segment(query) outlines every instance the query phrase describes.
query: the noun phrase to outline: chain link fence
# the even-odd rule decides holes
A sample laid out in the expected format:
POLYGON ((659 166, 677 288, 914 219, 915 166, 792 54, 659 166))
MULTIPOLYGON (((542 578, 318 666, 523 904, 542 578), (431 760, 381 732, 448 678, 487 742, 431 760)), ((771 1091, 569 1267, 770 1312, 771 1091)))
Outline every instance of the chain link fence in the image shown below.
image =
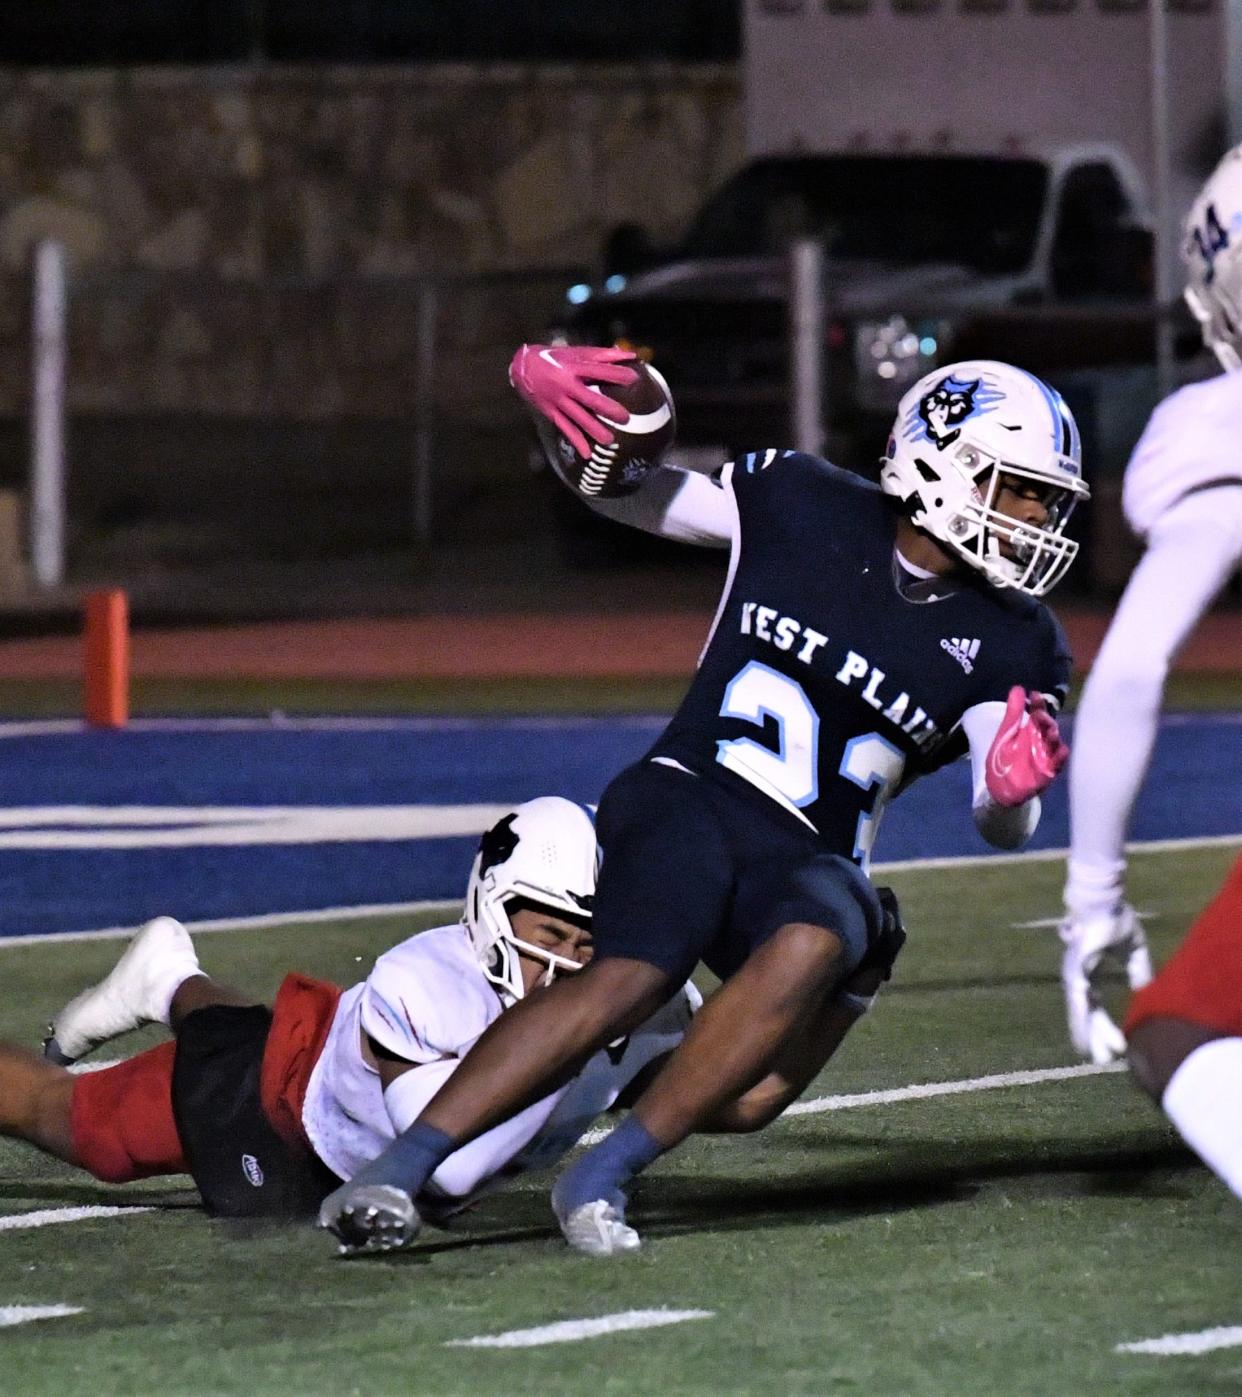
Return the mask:
MULTIPOLYGON (((69 568, 93 561, 243 557, 316 558, 451 542, 479 526, 501 539, 529 527, 534 501, 526 486, 528 431, 505 374, 514 346, 541 335, 566 286, 582 276, 578 267, 479 276, 336 279, 330 283, 266 282, 116 272, 70 279, 67 337, 67 505, 69 568)), ((0 378, 12 384, 29 380, 29 285, 6 287, 11 310, 0 330, 0 378)), ((0 426, 0 484, 24 488, 29 450, 25 414, 19 410, 0 426)))
MULTIPOLYGON (((650 542, 592 518, 549 479, 531 480, 531 433, 505 374, 514 346, 544 336, 584 268, 572 266, 484 275, 269 281, 114 272, 71 279, 67 340, 67 539, 69 576, 270 560, 313 563, 372 555, 505 547, 543 539, 573 566, 641 559, 650 542)), ((1093 502, 1072 524, 1084 551, 1064 591, 1094 602, 1115 597, 1138 554, 1120 513, 1121 469, 1162 388, 1150 352, 1157 314, 1151 306, 1103 307, 1088 317, 1038 306, 997 308, 962 325, 951 357, 1007 357, 1042 372, 1039 349, 1079 345, 1081 363, 1049 377, 1065 393, 1081 425, 1093 502)), ((30 373, 29 284, 6 286, 0 318, 0 383, 27 383, 30 373)), ((827 355, 823 427, 828 454, 859 469, 860 450, 874 459, 886 427, 872 405, 864 443, 841 441, 840 356, 827 355)), ((0 418, 0 487, 26 490, 30 447, 25 406, 18 400, 0 418)), ((786 369, 754 429, 775 442, 795 440, 796 410, 786 369)), ((685 421, 684 445, 694 446, 695 378, 673 350, 670 365, 685 421)), ((905 306, 903 323, 947 319, 944 306, 905 306)), ((1196 365, 1183 358, 1177 376, 1191 377, 1196 365)))

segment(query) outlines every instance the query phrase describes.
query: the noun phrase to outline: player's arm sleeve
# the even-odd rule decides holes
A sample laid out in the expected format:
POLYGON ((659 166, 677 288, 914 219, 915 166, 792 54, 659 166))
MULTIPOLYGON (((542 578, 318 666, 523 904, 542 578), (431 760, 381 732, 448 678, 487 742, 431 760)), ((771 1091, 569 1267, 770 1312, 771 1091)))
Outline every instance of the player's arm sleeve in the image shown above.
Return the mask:
POLYGON ((582 497, 595 512, 611 519, 675 541, 713 547, 729 547, 737 528, 737 508, 731 489, 714 478, 672 466, 662 466, 649 471, 637 489, 628 495, 603 498, 582 497))
POLYGON ((999 701, 989 701, 973 706, 962 716, 961 724, 967 738, 972 769, 972 813, 976 827, 984 839, 995 847, 1008 850, 1021 849, 1037 828, 1041 811, 1041 803, 1038 795, 1018 806, 1001 806, 992 799, 986 783, 986 759, 1005 712, 1005 704, 999 701))
POLYGON ((590 507, 607 517, 677 541, 737 549, 740 530, 739 509, 787 510, 791 500, 796 502, 812 477, 822 487, 830 481, 849 489, 859 487, 859 478, 802 453, 771 448, 726 463, 712 477, 670 466, 649 470, 637 489, 629 495, 586 500, 590 507))
MULTIPOLYGON (((535 1137, 558 1102, 561 1093, 556 1091, 483 1134, 447 1157, 434 1172, 429 1183, 439 1193, 457 1200, 471 1195, 498 1173, 535 1137)), ((460 1063, 460 1058, 446 1058, 414 1067, 394 1078, 384 1090, 385 1105, 396 1134, 401 1135, 420 1115, 460 1063)))

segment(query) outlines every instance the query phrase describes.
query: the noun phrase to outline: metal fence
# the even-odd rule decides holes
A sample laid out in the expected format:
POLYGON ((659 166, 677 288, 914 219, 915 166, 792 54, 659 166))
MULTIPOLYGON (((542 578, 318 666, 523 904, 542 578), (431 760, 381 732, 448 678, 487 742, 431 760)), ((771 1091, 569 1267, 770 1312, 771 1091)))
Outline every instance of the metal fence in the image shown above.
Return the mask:
MULTIPOLYGON (((45 461, 55 432, 37 412, 29 422, 23 410, 27 382, 37 381, 53 415, 63 400, 66 448, 67 546, 71 561, 100 556, 319 556, 450 542, 480 514, 499 537, 522 526, 512 507, 526 479, 528 433, 505 373, 514 346, 542 335, 567 286, 582 278, 581 267, 477 275, 268 282, 118 272, 69 279, 64 385, 36 353, 50 343, 46 315, 36 332, 36 301, 23 286, 19 299, 31 309, 20 335, 0 344, 0 390, 15 409, 0 426, 0 483, 25 488, 32 454, 45 461)), ((48 497, 36 482, 31 499, 48 497)))
MULTIPOLYGON (((530 488, 530 433, 504 373, 515 345, 544 335, 583 268, 566 267, 471 276, 264 282, 120 272, 71 279, 68 292, 67 375, 61 388, 67 423, 66 545, 71 568, 109 559, 130 568, 143 560, 309 559, 458 545, 467 539, 517 540, 561 518, 559 491, 530 488)), ((1120 515, 1121 467, 1163 385, 1150 352, 1121 356, 1105 352, 1120 337, 1154 343, 1160 318, 1150 304, 1091 307, 1094 341, 1083 333, 1083 308, 1023 306, 972 312, 970 343, 958 338, 958 353, 1029 361, 1006 346, 1077 343, 1082 363, 1054 379, 1080 418, 1095 501, 1078 525, 1085 556, 1070 587, 1103 600, 1118 591, 1137 553, 1120 515)), ((836 454, 840 386, 823 345, 835 314, 830 284, 826 299, 803 277, 813 294, 792 303, 786 348, 787 378, 772 385, 783 406, 781 440, 836 454)), ((870 401, 870 431, 924 367, 892 327, 961 319, 961 307, 884 304, 860 318, 893 352, 892 378, 850 384, 852 395, 887 393, 889 401, 870 401)), ((33 436, 24 411, 0 419, 0 484, 27 489, 33 436)), ((18 344, 0 342, 0 390, 31 379, 30 319, 18 344)), ((47 488, 31 491, 39 576, 56 578, 38 522, 46 517, 47 488)), ((35 426, 35 454, 45 457, 56 434, 35 426)), ((1187 361, 1174 366, 1186 377, 1204 367, 1187 361)), ((853 345, 855 375, 865 350, 853 345)))

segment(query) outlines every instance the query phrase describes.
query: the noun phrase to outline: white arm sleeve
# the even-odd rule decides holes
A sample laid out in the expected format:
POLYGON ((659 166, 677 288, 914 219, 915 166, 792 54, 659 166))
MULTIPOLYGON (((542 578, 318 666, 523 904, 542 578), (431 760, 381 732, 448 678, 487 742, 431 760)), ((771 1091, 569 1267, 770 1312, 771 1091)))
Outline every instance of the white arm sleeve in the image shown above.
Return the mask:
MULTIPOLYGON (((430 1185, 439 1192, 453 1198, 462 1198, 471 1194, 498 1172, 536 1136, 557 1104, 562 1093, 558 1090, 488 1131, 447 1157, 431 1176, 430 1185)), ((446 1058, 416 1066, 396 1077, 384 1091, 385 1104, 396 1134, 402 1134, 422 1112, 460 1063, 460 1058, 446 1058)))
POLYGON ((973 780, 972 813, 976 827, 985 840, 995 847, 1012 850, 1022 847, 1034 832, 1039 822, 1042 804, 1037 796, 1017 806, 1002 806, 993 801, 986 784, 986 758, 1005 712, 1005 704, 999 701, 989 701, 970 708, 962 717, 961 724, 968 738, 973 780))
POLYGON ((609 518, 676 541, 715 547, 729 547, 737 528, 737 509, 732 490, 716 483, 708 476, 669 466, 650 470, 637 490, 628 495, 605 498, 584 498, 593 510, 609 518))

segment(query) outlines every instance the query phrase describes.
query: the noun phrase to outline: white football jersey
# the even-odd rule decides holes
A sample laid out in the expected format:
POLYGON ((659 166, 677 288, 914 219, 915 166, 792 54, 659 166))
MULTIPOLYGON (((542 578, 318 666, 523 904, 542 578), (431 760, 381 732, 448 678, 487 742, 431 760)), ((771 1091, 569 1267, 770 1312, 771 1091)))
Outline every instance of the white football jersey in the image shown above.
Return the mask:
POLYGON ((482 974, 462 923, 418 933, 380 956, 367 979, 343 993, 323 1050, 313 1070, 303 1108, 303 1126, 316 1153, 336 1174, 348 1179, 395 1137, 378 1072, 362 1055, 363 1035, 369 1035, 394 1055, 423 1065, 462 1056, 503 1009, 496 992, 482 974))
MULTIPOLYGON (((378 1072, 362 1054, 365 1034, 396 1056, 418 1064, 401 1078, 406 1100, 424 1084, 429 1101, 477 1039, 504 1009, 495 987, 484 977, 462 923, 418 933, 380 956, 367 980, 343 993, 323 1050, 312 1072, 303 1109, 303 1126, 316 1153, 338 1176, 348 1179, 392 1142, 396 1132, 378 1072)), ((433 1190, 454 1197, 474 1194, 502 1169, 506 1178, 523 1169, 543 1166, 570 1148, 599 1112, 609 1108, 642 1068, 677 1045, 702 999, 690 984, 622 1044, 595 1055, 573 1081, 448 1158, 432 1178, 433 1190)))
POLYGON ((1144 539, 1164 511, 1193 488, 1215 480, 1242 479, 1242 373, 1225 373, 1201 382, 1189 384, 1169 396, 1155 408, 1128 464, 1123 485, 1123 507, 1129 525, 1144 539))

